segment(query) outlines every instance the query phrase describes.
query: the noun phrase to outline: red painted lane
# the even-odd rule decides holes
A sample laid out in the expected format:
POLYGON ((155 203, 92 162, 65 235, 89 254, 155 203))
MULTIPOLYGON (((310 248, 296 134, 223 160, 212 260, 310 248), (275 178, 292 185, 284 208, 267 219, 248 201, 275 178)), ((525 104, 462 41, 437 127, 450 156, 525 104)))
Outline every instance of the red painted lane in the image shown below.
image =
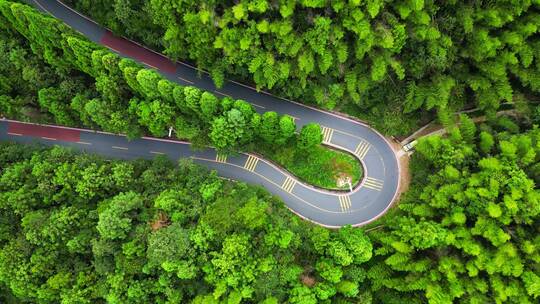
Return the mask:
POLYGON ((116 51, 124 55, 131 57, 147 64, 153 67, 168 73, 173 73, 176 71, 176 67, 174 63, 170 60, 165 57, 155 53, 135 43, 124 38, 119 37, 115 36, 108 30, 101 40, 100 43, 107 46, 116 51))
POLYGON ((38 137, 45 137, 51 139, 53 139, 70 142, 76 142, 80 141, 80 131, 76 130, 67 129, 56 127, 35 125, 31 124, 19 123, 13 122, 9 122, 8 129, 8 133, 17 134, 25 136, 38 137))

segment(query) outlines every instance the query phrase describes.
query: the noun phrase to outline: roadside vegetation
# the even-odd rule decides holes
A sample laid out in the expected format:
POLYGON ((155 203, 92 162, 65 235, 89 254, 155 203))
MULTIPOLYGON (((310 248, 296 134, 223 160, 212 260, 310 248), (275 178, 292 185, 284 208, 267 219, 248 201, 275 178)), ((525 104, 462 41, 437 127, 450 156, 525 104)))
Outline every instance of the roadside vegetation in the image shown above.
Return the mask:
POLYGON ((204 168, 186 161, 175 164, 161 157, 151 161, 108 161, 96 156, 72 153, 63 148, 48 149, 4 143, 0 144, 0 280, 20 301, 36 303, 290 303, 294 304, 339 303, 484 303, 489 302, 536 303, 540 295, 540 233, 540 193, 536 185, 540 182, 540 129, 505 116, 477 126, 465 118, 446 138, 434 137, 420 140, 411 163, 413 178, 410 189, 403 197, 399 206, 367 229, 345 227, 338 230, 328 230, 301 220, 284 207, 281 201, 259 188, 223 180, 204 168))
POLYGON ((234 78, 298 101, 347 112, 371 123, 380 131, 397 136, 409 134, 420 124, 463 108, 479 107, 484 111, 496 111, 502 102, 511 102, 516 92, 540 92, 540 42, 538 35, 540 20, 538 1, 461 1, 331 0, 285 0, 281 1, 253 0, 230 1, 186 0, 181 2, 166 0, 139 1, 135 0, 100 1, 82 0, 65 0, 68 4, 119 34, 128 36, 166 54, 174 59, 187 60, 210 72, 218 85, 226 78, 234 78))
POLYGON ((315 186, 328 189, 334 189, 349 190, 348 180, 353 187, 358 184, 363 175, 363 169, 358 160, 349 154, 341 151, 319 146, 314 147, 307 153, 292 146, 288 147, 286 146, 278 149, 264 148, 256 147, 256 151, 267 156, 283 167, 288 169, 293 175, 302 177, 308 183, 315 186))
MULTIPOLYGON (((186 160, 174 163, 164 158, 130 161, 110 160, 65 149, 0 143, 0 301, 11 303, 123 303, 188 303, 201 304, 246 303, 337 304, 370 303, 399 304, 507 303, 532 304, 540 300, 540 108, 538 104, 540 58, 538 1, 491 2, 439 1, 277 1, 185 1, 80 1, 76 5, 116 31, 139 39, 175 58, 189 59, 210 70, 218 84, 228 74, 299 100, 312 100, 325 108, 346 109, 377 124, 393 135, 406 133, 425 117, 437 116, 448 134, 419 139, 410 162, 411 183, 398 204, 383 217, 363 228, 326 229, 300 219, 262 188, 218 178, 217 174, 186 160), (487 119, 477 125, 467 115, 450 115, 455 110, 474 104, 487 119), (511 116, 494 114, 503 101, 516 104, 511 116)), ((348 157, 321 147, 320 126, 309 123, 296 135, 293 118, 272 113, 257 114, 247 102, 220 98, 190 87, 180 87, 129 60, 123 59, 89 42, 60 23, 22 5, 0 0, 0 113, 13 118, 70 125, 79 125, 137 136, 147 133, 162 137, 172 123, 181 138, 191 139, 198 148, 212 143, 224 153, 243 150, 261 153, 315 184, 330 186, 332 174, 320 175, 320 168, 347 170, 361 174, 348 157)))
MULTIPOLYGON (((124 59, 80 36, 55 19, 44 16, 28 6, 0 0, 4 38, 0 49, 7 60, 0 68, 7 77, 1 78, 0 112, 11 118, 35 121, 42 121, 69 126, 79 126, 126 134, 132 139, 145 134, 162 137, 167 135, 169 127, 173 127, 178 138, 191 141, 196 147, 213 146, 223 153, 242 151, 253 151, 260 145, 272 146, 274 150, 282 149, 292 152, 289 159, 282 152, 275 161, 306 182, 325 188, 337 188, 337 176, 345 175, 358 178, 360 165, 344 165, 358 162, 352 155, 340 153, 320 146, 322 138, 319 127, 311 124, 297 135, 295 122, 291 116, 280 116, 274 112, 268 112, 261 115, 246 101, 227 98, 219 99, 214 95, 194 87, 184 87, 165 79, 155 71, 145 68, 131 60, 124 59), (301 154, 310 158, 312 162, 307 162, 295 156, 301 154)), ((272 159, 275 153, 264 154, 272 159)))
MULTIPOLYGON (((471 118, 462 115, 459 127, 450 124, 448 137, 433 136, 419 140, 411 162, 412 182, 409 190, 402 198, 398 208, 376 225, 383 229, 375 229, 368 235, 377 240, 373 266, 367 276, 376 279, 376 287, 381 297, 381 303, 419 303, 418 292, 430 303, 485 303, 490 302, 523 303, 535 303, 540 297, 540 190, 540 130, 537 125, 531 125, 531 116, 520 116, 515 120, 506 116, 494 117, 476 127, 471 118)), ((534 121, 539 122, 540 116, 534 116, 534 121)))
POLYGON ((96 156, 73 153, 59 146, 51 149, 4 143, 0 143, 0 286, 6 285, 16 297, 25 303, 238 303, 245 301, 260 303, 316 303, 319 299, 324 301, 352 299, 359 295, 365 275, 363 265, 372 257, 372 244, 362 230, 349 227, 334 231, 325 229, 301 220, 289 211, 277 197, 271 196, 263 189, 221 179, 201 166, 185 161, 175 164, 160 156, 152 161, 108 161, 96 156))

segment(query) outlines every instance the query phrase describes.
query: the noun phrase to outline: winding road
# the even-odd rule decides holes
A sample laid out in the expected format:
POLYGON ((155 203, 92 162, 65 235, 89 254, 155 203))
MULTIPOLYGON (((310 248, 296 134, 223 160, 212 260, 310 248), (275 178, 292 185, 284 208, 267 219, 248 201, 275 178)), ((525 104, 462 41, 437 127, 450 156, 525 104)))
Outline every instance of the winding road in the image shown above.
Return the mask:
POLYGON ((298 180, 282 169, 255 155, 244 153, 234 156, 219 155, 212 149, 193 151, 187 142, 146 137, 129 141, 124 136, 102 132, 56 126, 45 126, 6 120, 0 120, 0 140, 12 140, 24 143, 38 141, 45 144, 69 146, 89 152, 122 159, 147 158, 164 155, 174 160, 187 157, 218 172, 221 176, 264 186, 272 193, 281 197, 289 209, 301 217, 323 226, 334 228, 349 224, 355 226, 365 225, 383 215, 397 197, 400 180, 400 168, 395 152, 384 137, 366 124, 341 116, 277 97, 233 81, 227 81, 222 88, 216 88, 208 75, 187 64, 172 61, 161 55, 127 39, 116 37, 109 31, 58 1, 52 0, 30 0, 33 5, 61 20, 91 40, 107 47, 123 56, 132 58, 157 71, 169 79, 183 85, 195 86, 222 96, 227 96, 248 101, 260 112, 273 111, 292 116, 299 127, 310 122, 317 122, 323 127, 324 144, 349 152, 357 157, 363 166, 364 176, 359 185, 350 192, 336 192, 317 189, 298 180))

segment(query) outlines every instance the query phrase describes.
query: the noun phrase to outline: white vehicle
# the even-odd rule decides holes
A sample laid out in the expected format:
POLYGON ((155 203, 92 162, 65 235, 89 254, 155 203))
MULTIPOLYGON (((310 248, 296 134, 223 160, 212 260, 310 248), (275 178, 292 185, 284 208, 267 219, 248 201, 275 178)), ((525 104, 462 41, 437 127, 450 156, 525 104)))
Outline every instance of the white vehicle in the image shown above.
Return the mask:
POLYGON ((412 151, 413 150, 415 145, 417 144, 417 140, 415 140, 403 146, 403 150, 406 152, 412 151))

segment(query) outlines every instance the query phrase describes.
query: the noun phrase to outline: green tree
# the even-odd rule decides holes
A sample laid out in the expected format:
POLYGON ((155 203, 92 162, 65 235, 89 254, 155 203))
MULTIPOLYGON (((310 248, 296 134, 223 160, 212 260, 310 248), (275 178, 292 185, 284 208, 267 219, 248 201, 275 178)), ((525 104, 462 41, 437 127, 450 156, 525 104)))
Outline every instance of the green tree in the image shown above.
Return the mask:
POLYGON ((276 140, 278 136, 279 128, 279 118, 277 113, 272 111, 268 111, 270 112, 265 112, 262 116, 260 128, 258 131, 259 136, 268 144, 273 144, 276 140))
POLYGON ((207 92, 203 92, 201 96, 200 103, 201 113, 205 121, 212 121, 212 120, 217 113, 219 108, 219 100, 213 95, 207 92))
POLYGON ((126 238, 129 232, 132 228, 132 219, 136 214, 137 209, 141 208, 143 204, 143 201, 141 196, 133 192, 126 192, 128 193, 123 193, 116 196, 106 203, 106 207, 104 209, 99 215, 99 220, 96 227, 102 238, 106 240, 114 240, 126 238))
POLYGON ((476 126, 472 119, 467 116, 462 114, 461 116, 460 114, 460 130, 463 137, 466 142, 471 143, 475 140, 476 130, 476 126))
POLYGON ((299 149, 308 151, 321 144, 322 142, 322 136, 321 129, 319 125, 314 123, 310 123, 303 126, 301 130, 299 135, 297 144, 299 149))
POLYGON ((277 143, 282 145, 286 143, 289 139, 293 137, 296 130, 296 125, 293 118, 292 117, 287 115, 284 115, 280 117, 279 125, 280 133, 278 138, 276 141, 277 143))
POLYGON ((198 88, 192 87, 185 87, 184 90, 185 101, 188 108, 195 113, 199 113, 200 109, 200 101, 202 93, 198 88))
POLYGON ((494 142, 493 136, 489 133, 484 131, 480 133, 479 137, 480 141, 479 146, 482 152, 483 152, 486 154, 488 154, 491 150, 493 148, 494 142))

